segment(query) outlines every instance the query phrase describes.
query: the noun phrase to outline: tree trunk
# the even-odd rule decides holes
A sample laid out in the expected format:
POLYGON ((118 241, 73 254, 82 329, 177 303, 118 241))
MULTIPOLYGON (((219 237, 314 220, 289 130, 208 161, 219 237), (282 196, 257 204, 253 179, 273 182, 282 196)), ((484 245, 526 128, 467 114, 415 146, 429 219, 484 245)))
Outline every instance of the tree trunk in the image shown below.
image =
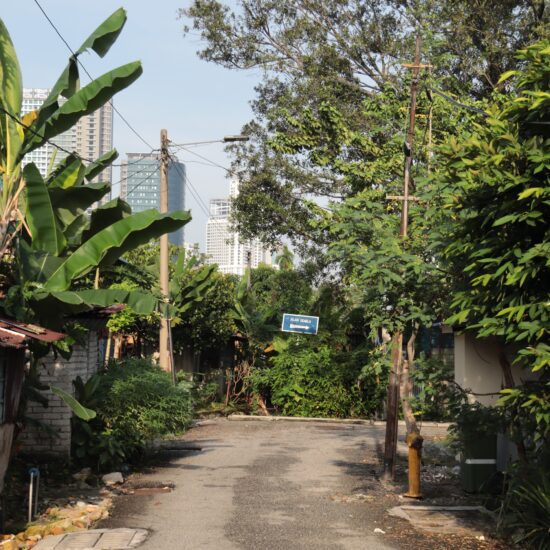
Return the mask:
POLYGON ((387 394, 386 407, 386 429, 384 459, 384 479, 395 479, 396 448, 397 444, 398 422, 399 381, 402 358, 402 332, 398 331, 392 336, 391 367, 387 394))
POLYGON ((410 375, 410 371, 411 367, 414 363, 415 350, 414 346, 417 334, 417 328, 415 327, 407 343, 407 357, 402 364, 402 371, 400 383, 400 390, 403 412, 406 425, 406 442, 408 446, 408 472, 409 488, 405 496, 412 498, 421 498, 421 484, 420 480, 421 454, 423 439, 421 436, 410 402, 412 391, 412 381, 410 375))

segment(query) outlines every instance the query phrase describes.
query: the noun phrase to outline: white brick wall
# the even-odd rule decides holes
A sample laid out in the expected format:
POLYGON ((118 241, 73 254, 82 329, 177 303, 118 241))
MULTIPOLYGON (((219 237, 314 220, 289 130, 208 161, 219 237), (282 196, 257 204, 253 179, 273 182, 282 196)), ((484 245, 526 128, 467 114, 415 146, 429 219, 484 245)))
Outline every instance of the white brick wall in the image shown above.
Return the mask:
MULTIPOLYGON (((53 454, 69 458, 70 453, 71 439, 71 411, 60 398, 46 390, 44 394, 48 399, 48 407, 44 408, 40 403, 32 402, 28 403, 26 415, 49 426, 57 433, 58 437, 51 436, 46 430, 28 424, 18 439, 18 443, 24 453, 38 453, 53 454)), ((99 364, 98 336, 96 331, 90 330, 87 337, 87 343, 83 346, 75 346, 70 359, 66 360, 58 356, 56 360, 52 354, 41 360, 40 375, 41 383, 57 387, 69 393, 74 394, 72 382, 79 375, 85 382, 98 370, 99 364)))

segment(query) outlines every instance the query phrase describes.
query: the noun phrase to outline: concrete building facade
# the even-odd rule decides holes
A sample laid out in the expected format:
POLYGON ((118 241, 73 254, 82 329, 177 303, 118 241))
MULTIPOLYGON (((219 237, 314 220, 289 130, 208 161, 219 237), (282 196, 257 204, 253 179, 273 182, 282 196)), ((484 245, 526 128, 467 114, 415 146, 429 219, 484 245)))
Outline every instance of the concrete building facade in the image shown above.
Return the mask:
POLYGON ((248 267, 256 268, 260 264, 272 265, 272 253, 258 240, 242 241, 239 233, 232 230, 230 219, 231 209, 231 201, 238 193, 238 184, 237 180, 232 180, 230 186, 230 197, 223 199, 211 199, 209 207, 209 217, 206 229, 206 249, 207 263, 217 264, 221 273, 243 275, 248 267))

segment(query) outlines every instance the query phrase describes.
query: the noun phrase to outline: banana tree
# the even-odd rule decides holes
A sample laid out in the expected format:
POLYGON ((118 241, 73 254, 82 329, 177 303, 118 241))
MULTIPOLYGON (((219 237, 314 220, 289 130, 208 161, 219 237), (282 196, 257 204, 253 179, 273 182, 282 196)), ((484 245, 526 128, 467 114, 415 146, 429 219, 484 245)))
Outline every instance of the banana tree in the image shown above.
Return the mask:
MULTIPOLYGON (((278 330, 278 326, 274 325, 275 311, 260 311, 257 306, 254 288, 247 288, 248 273, 241 280, 235 291, 235 300, 232 313, 234 321, 237 327, 238 337, 235 342, 235 354, 237 361, 232 373, 226 373, 227 378, 226 387, 226 407, 230 399, 237 400, 244 395, 246 400, 250 402, 252 396, 249 395, 249 383, 252 372, 264 354, 265 350, 271 345, 278 330)), ((269 413, 261 395, 255 395, 259 405, 266 415, 269 413)))
MULTIPOLYGON (((209 290, 215 283, 215 279, 211 276, 216 270, 216 265, 199 265, 197 258, 186 259, 185 251, 175 246, 171 246, 172 260, 170 267, 169 301, 166 305, 171 325, 174 353, 181 353, 188 345, 188 333, 181 328, 188 318, 190 308, 204 300, 209 290)), ((142 354, 144 345, 151 341, 154 326, 158 325, 158 319, 155 315, 145 314, 139 312, 130 307, 111 316, 107 325, 113 336, 114 348, 114 357, 120 357, 123 336, 132 335, 134 343, 133 351, 138 357, 142 354)), ((135 279, 135 273, 141 271, 141 277, 149 280, 154 293, 160 298, 160 292, 155 283, 158 279, 159 271, 159 261, 158 246, 151 245, 147 248, 141 248, 134 252, 130 261, 137 256, 142 256, 135 266, 130 263, 134 272, 130 277, 127 273, 121 283, 115 283, 111 288, 139 289, 139 283, 135 279)), ((155 341, 158 336, 155 332, 155 341)))
MULTIPOLYGON (((110 100, 117 92, 125 88, 138 78, 142 72, 141 64, 137 60, 109 71, 81 88, 79 80, 78 57, 91 49, 100 56, 104 57, 120 33, 126 21, 126 11, 118 9, 100 25, 74 53, 46 99, 40 108, 25 115, 21 116, 22 96, 22 76, 16 52, 7 29, 0 18, 0 128, 0 173, 2 177, 0 199, 0 259, 9 251, 16 236, 24 228, 37 239, 41 239, 48 249, 58 251, 64 242, 58 233, 37 236, 41 226, 29 224, 25 217, 26 187, 26 177, 22 170, 22 158, 27 154, 73 126, 80 118, 93 112, 110 100), (62 103, 61 96, 67 100, 62 103)), ((84 178, 91 180, 100 170, 103 165, 109 158, 101 159, 84 169, 84 178)))
POLYGON ((8 314, 20 320, 60 327, 64 313, 73 314, 93 307, 110 305, 114 302, 129 303, 136 311, 147 312, 156 308, 157 302, 149 293, 86 288, 85 277, 93 269, 111 264, 127 251, 167 232, 175 231, 191 219, 188 213, 161 214, 151 210, 132 215, 128 204, 116 199, 94 210, 91 216, 86 211, 109 191, 110 183, 89 183, 100 172, 112 163, 119 154, 114 150, 87 165, 75 154, 69 155, 44 179, 34 164, 22 165, 23 156, 71 127, 82 117, 95 111, 111 99, 114 94, 130 85, 142 72, 140 62, 133 62, 109 71, 82 88, 79 83, 78 56, 91 49, 101 57, 105 56, 120 33, 126 21, 126 12, 119 8, 99 26, 71 56, 65 69, 40 108, 21 117, 22 91, 21 73, 15 50, 7 30, 0 19, 0 81, 3 92, 0 97, 0 170, 3 179, 0 200, 0 261, 4 261, 2 286, 6 289, 0 306, 8 314))

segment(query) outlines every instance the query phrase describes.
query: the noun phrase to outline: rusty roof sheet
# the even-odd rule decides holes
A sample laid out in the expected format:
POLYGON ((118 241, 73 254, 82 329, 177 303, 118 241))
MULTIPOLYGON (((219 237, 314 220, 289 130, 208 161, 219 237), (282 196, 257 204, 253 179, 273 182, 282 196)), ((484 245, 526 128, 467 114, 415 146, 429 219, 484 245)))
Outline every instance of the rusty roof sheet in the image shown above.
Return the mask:
POLYGON ((65 335, 62 333, 46 329, 35 325, 23 323, 4 318, 0 318, 0 346, 5 347, 23 347, 29 338, 45 342, 52 342, 62 339, 65 335))

